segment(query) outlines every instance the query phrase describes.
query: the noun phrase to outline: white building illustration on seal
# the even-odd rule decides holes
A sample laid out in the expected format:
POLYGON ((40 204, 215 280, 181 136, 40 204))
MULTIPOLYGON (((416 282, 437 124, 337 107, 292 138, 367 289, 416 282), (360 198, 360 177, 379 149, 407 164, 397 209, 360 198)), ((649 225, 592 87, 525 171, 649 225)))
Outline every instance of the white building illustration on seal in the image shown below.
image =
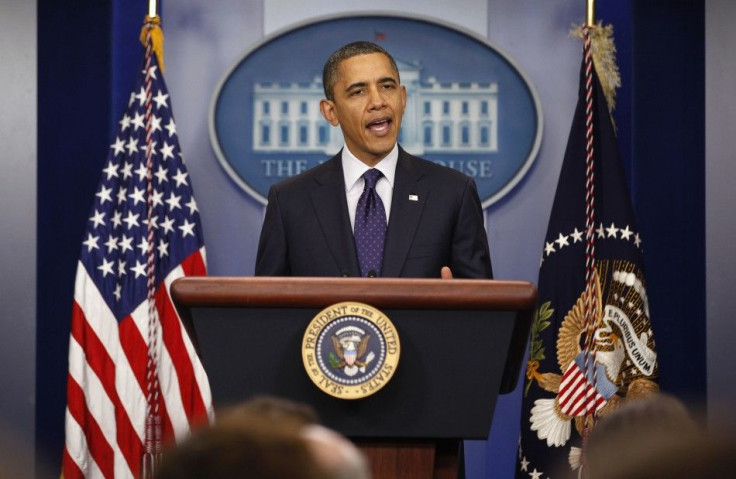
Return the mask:
MULTIPOLYGON (((407 89, 407 104, 398 143, 413 154, 438 153, 498 153, 498 84, 494 82, 441 82, 433 76, 423 79, 419 62, 397 61, 402 84, 407 89)), ((344 144, 340 128, 332 128, 319 113, 319 102, 324 96, 322 81, 319 76, 310 82, 260 82, 253 86, 253 152, 315 153, 334 154, 344 144)))

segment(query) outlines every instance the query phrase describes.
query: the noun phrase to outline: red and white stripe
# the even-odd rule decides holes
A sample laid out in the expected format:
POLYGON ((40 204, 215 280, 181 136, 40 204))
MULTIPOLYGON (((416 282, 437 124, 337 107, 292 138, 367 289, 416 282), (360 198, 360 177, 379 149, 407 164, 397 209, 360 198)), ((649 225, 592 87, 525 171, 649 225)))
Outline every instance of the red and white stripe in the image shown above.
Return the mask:
MULTIPOLYGON (((146 365, 148 358, 148 312, 145 300, 130 315, 118 323, 80 261, 77 269, 69 351, 68 402, 66 414, 66 441, 63 459, 63 474, 66 479, 78 477, 97 478, 139 477, 144 447, 147 403, 146 398, 146 365)), ((205 250, 201 248, 186 259, 166 277, 162 285, 157 288, 155 298, 160 320, 159 364, 158 373, 162 394, 160 413, 163 420, 164 442, 183 438, 192 426, 212 418, 212 400, 208 380, 202 365, 170 299, 169 286, 178 277, 206 275, 205 250)))
POLYGON ((573 417, 578 416, 592 412, 596 412, 606 404, 606 400, 586 378, 579 366, 573 362, 563 376, 558 397, 558 404, 561 410, 565 415, 573 417))

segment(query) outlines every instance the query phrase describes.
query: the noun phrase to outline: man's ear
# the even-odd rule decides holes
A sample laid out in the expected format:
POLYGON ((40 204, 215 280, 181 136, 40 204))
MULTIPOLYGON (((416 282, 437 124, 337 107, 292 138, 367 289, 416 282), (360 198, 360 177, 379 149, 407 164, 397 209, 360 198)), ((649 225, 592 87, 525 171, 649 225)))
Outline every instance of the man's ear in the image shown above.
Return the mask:
POLYGON ((334 102, 325 98, 320 101, 320 110, 325 120, 333 126, 339 126, 339 119, 336 110, 334 102))

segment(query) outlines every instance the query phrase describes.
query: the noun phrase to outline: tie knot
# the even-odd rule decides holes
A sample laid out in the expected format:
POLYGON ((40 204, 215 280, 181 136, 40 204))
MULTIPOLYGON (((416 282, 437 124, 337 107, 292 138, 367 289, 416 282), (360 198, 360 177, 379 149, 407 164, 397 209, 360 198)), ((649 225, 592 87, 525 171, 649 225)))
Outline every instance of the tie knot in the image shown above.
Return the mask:
POLYGON ((374 168, 366 171, 363 176, 365 183, 365 188, 370 189, 374 189, 377 182, 383 174, 380 170, 374 168))

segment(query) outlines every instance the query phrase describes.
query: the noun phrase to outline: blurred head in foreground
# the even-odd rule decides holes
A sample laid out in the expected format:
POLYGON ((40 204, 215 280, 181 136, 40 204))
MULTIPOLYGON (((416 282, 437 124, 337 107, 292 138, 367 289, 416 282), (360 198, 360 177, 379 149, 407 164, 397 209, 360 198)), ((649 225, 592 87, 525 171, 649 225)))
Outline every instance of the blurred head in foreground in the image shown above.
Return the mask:
POLYGON ((353 443, 337 433, 316 424, 316 415, 312 409, 301 404, 274 398, 258 398, 235 407, 221 414, 214 426, 194 432, 190 438, 165 454, 162 465, 156 475, 157 479, 202 479, 206 478, 285 479, 370 479, 370 474, 364 459, 353 443))
POLYGON ((728 477, 736 470, 736 448, 732 442, 709 436, 701 430, 680 401, 668 395, 660 394, 650 398, 629 402, 612 414, 603 418, 597 423, 588 440, 585 456, 589 479, 655 479, 662 478, 675 479, 686 478, 690 479, 728 477))

